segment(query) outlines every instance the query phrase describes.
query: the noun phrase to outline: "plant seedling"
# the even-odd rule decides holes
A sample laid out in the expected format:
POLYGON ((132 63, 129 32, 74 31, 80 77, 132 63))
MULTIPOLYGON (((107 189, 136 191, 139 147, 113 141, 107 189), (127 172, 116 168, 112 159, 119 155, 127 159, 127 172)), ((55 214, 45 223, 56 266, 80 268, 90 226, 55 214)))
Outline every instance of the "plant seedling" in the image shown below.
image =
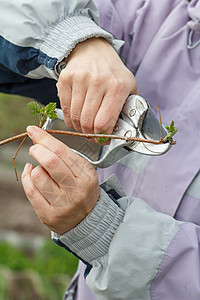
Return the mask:
MULTIPOLYGON (((101 145, 102 144, 109 140, 109 138, 105 137, 100 137, 98 141, 101 145)), ((106 133, 103 133, 102 131, 98 133, 100 134, 104 135, 102 134, 106 135, 106 133)))
MULTIPOLYGON (((39 118, 39 127, 41 128, 44 124, 46 121, 48 116, 51 119, 55 119, 57 118, 57 114, 55 112, 56 107, 56 103, 50 103, 44 107, 40 106, 37 102, 34 101, 27 103, 28 109, 29 107, 32 111, 32 115, 34 116, 38 116, 39 118)), ((18 148, 13 158, 15 172, 17 181, 18 181, 18 177, 16 165, 15 161, 18 153, 21 147, 26 140, 28 136, 26 135, 23 139, 18 148)))
POLYGON ((178 129, 174 127, 174 121, 171 121, 171 122, 170 126, 165 126, 165 127, 168 131, 167 135, 166 136, 163 140, 163 142, 167 142, 168 141, 173 142, 173 141, 172 137, 177 133, 178 129))
POLYGON ((44 107, 42 107, 36 102, 32 101, 27 104, 28 108, 30 108, 32 111, 32 115, 34 116, 38 116, 39 118, 39 127, 41 128, 44 124, 46 121, 48 116, 52 120, 57 118, 57 114, 55 112, 56 107, 56 103, 54 103, 50 102, 49 104, 44 107))

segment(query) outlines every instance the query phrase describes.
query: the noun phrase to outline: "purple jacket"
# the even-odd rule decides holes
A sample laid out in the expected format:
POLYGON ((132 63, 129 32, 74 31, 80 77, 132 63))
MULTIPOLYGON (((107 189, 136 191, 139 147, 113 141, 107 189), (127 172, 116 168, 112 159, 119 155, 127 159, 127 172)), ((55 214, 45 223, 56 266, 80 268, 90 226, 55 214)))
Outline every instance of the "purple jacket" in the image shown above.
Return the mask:
MULTIPOLYGON (((88 300, 146 300, 150 299, 155 300, 200 300, 200 249, 199 245, 200 235, 200 158, 199 154, 200 102, 200 0, 128 0, 94 0, 100 13, 100 23, 104 30, 97 26, 97 13, 92 0, 59 0, 27 1, 1 1, 0 38, 0 91, 28 95, 45 102, 56 95, 55 83, 58 76, 57 68, 78 42, 94 36, 100 36, 112 43, 112 36, 125 42, 120 54, 128 68, 135 74, 141 95, 147 99, 156 115, 158 104, 161 109, 163 123, 168 124, 171 120, 175 120, 175 125, 179 130, 176 136, 177 144, 163 157, 149 157, 133 153, 127 156, 109 168, 99 171, 100 182, 104 182, 101 186, 100 198, 91 213, 75 228, 60 236, 53 233, 53 237, 61 245, 65 246, 86 262, 87 268, 84 278, 85 265, 80 263, 78 271, 65 295, 65 299, 88 300)), ((116 49, 120 46, 120 42, 115 41, 116 49)))
MULTIPOLYGON (((144 96, 150 103, 156 115, 158 104, 161 108, 163 123, 168 123, 173 119, 179 131, 176 137, 177 145, 163 157, 140 158, 137 154, 134 160, 134 154, 122 160, 111 167, 99 171, 100 182, 107 180, 112 174, 116 174, 126 194, 130 197, 136 197, 142 199, 152 207, 155 211, 165 213, 161 216, 171 216, 172 222, 179 219, 177 230, 170 241, 158 264, 158 268, 154 277, 150 278, 149 293, 147 298, 136 289, 130 299, 152 299, 161 300, 189 299, 194 300, 200 299, 200 270, 199 266, 200 240, 200 157, 199 153, 200 145, 199 133, 200 123, 200 47, 198 43, 200 36, 200 1, 194 0, 189 3, 185 0, 165 0, 161 1, 153 0, 134 1, 130 0, 94 0, 100 12, 101 26, 117 38, 126 41, 120 54, 128 67, 136 76, 140 94, 144 96), (188 49, 189 42, 197 47, 188 49)), ((82 262, 72 284, 78 284, 75 300, 92 300, 97 299, 86 286, 83 275, 85 268, 82 262)), ((147 247, 143 254, 154 260, 154 251, 161 251, 158 239, 153 248, 147 247)), ((146 218, 142 234, 138 240, 137 248, 141 251, 150 219, 146 218)), ((116 296, 108 298, 97 292, 97 287, 87 278, 88 283, 98 295, 98 299, 117 299, 116 296)), ((160 235, 160 245, 163 236, 168 233, 162 229, 152 232, 148 232, 154 240, 156 235, 160 235)), ((140 259, 139 255, 134 257, 136 250, 132 249, 132 255, 128 253, 130 264, 134 264, 134 260, 140 259)), ((122 291, 120 299, 129 299, 125 297, 122 291)), ((146 261, 141 259, 140 266, 146 261)), ((128 282, 123 289, 129 288, 128 282)), ((126 246, 125 244, 123 251, 127 251, 126 246)), ((122 270, 120 276, 124 276, 122 270)), ((128 234, 128 229, 124 234, 128 234)), ((95 270, 92 275, 96 275, 95 270)))

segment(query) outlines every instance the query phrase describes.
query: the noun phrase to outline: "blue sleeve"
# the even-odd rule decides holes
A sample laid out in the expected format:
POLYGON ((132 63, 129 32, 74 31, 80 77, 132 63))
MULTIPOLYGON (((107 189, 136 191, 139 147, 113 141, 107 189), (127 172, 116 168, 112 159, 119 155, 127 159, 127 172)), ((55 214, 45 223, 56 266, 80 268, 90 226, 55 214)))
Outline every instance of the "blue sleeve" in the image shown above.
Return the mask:
POLYGON ((0 1, 1 12, 0 27, 0 64, 9 70, 19 75, 34 79, 49 78, 54 78, 56 81, 58 77, 57 68, 58 64, 66 57, 67 57, 76 45, 78 43, 92 37, 102 37, 112 43, 112 35, 101 29, 98 25, 98 13, 93 1, 89 0, 48 0, 38 1, 34 0, 26 1, 0 1))

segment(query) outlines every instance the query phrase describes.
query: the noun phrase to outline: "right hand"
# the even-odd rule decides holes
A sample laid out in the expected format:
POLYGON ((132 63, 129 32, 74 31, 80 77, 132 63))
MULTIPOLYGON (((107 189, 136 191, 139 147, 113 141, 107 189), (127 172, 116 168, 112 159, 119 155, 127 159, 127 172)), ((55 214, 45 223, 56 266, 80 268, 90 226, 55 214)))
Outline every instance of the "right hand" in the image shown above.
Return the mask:
POLYGON ((35 145, 30 147, 29 154, 40 164, 34 168, 31 164, 27 164, 22 174, 22 182, 26 195, 34 208, 40 220, 51 230, 57 233, 62 234, 70 230, 79 224, 91 212, 99 197, 100 191, 98 176, 96 171, 90 163, 61 142, 37 126, 28 126, 27 131, 29 136, 35 145))
POLYGON ((110 44, 101 38, 92 38, 78 44, 67 59, 67 64, 66 68, 62 70, 57 85, 58 92, 66 124, 77 131, 85 133, 97 133, 101 132, 111 134, 124 104, 129 95, 138 93, 136 80, 132 73, 127 69, 116 52, 110 44))

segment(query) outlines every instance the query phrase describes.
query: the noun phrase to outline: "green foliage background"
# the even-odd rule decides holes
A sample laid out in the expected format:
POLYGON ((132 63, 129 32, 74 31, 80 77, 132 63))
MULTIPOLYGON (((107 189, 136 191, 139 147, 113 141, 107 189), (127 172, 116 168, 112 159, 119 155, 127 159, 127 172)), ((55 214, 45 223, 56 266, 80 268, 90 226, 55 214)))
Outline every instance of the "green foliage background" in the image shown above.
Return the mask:
MULTIPOLYGON (((34 299, 41 300, 59 300, 63 298, 64 291, 75 271, 79 260, 63 248, 58 246, 49 238, 45 242, 43 246, 35 251, 31 251, 29 247, 20 249, 4 242, 0 242, 0 300, 30 300, 34 299), (24 276, 30 279, 31 277, 31 283, 27 280, 23 280, 23 284, 18 284, 17 293, 14 289, 8 278, 12 279, 15 274, 19 278, 24 276)), ((27 126, 31 124, 38 124, 38 118, 32 116, 32 113, 26 105, 33 99, 12 95, 0 94, 0 140, 25 132, 27 126)))
POLYGON ((35 252, 31 252, 30 249, 18 249, 6 242, 0 243, 0 266, 4 265, 12 270, 18 271, 27 270, 33 270, 37 272, 41 275, 49 279, 58 274, 65 275, 73 276, 76 270, 77 264, 77 259, 70 253, 63 248, 55 245, 53 241, 47 240, 42 247, 35 252))
POLYGON ((78 261, 74 256, 65 250, 65 249, 55 245, 52 241, 46 241, 43 246, 34 253, 26 250, 27 249, 18 249, 7 243, 0 243, 0 300, 30 300, 34 299, 41 300, 60 300, 63 298, 64 292, 72 277, 76 269, 78 261), (13 278, 15 277, 17 288, 13 286, 13 278))
POLYGON ((28 125, 33 124, 37 124, 37 118, 34 118, 31 112, 29 108, 28 110, 27 104, 30 100, 29 98, 13 95, 9 95, 0 93, 0 140, 7 138, 16 134, 18 134, 24 132, 27 126, 28 125))

